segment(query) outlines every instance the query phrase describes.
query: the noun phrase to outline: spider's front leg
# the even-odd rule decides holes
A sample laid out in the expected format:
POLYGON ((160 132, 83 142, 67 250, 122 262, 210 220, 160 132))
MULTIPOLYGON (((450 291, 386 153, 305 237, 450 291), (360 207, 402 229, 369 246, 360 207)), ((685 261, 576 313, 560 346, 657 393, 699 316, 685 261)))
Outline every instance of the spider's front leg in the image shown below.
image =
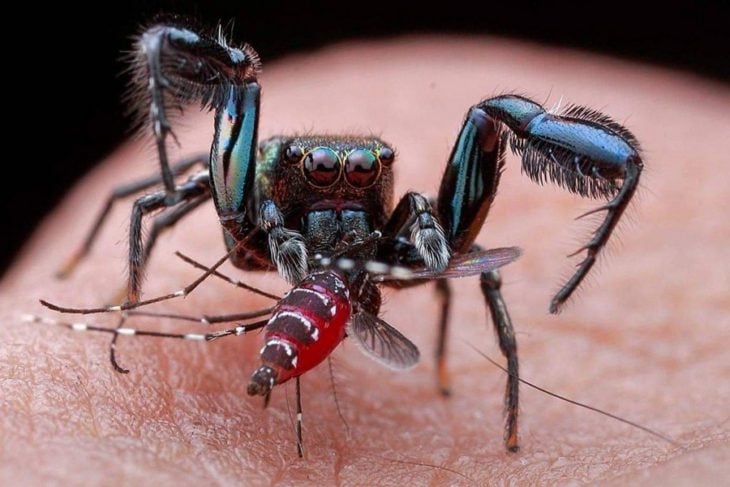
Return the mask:
POLYGON ((132 59, 133 77, 130 96, 140 119, 148 122, 154 135, 161 174, 117 188, 110 197, 81 247, 58 273, 62 277, 68 275, 89 251, 114 201, 161 183, 164 189, 137 199, 132 212, 129 235, 129 270, 126 298, 127 303, 136 303, 140 299, 142 276, 158 234, 176 223, 213 195, 223 225, 237 243, 255 228, 256 215, 246 211, 246 204, 252 193, 255 165, 260 88, 256 80, 260 65, 258 55, 248 45, 241 48, 230 47, 224 39, 205 36, 183 27, 159 24, 148 28, 137 39, 132 59), (215 137, 209 157, 197 157, 169 166, 166 139, 173 134, 168 115, 169 110, 180 111, 184 105, 194 101, 200 102, 203 108, 215 110, 215 137), (147 241, 143 242, 143 219, 156 210, 167 210, 156 218, 147 241), (177 186, 173 178, 198 163, 207 168, 177 186))
MULTIPOLYGON (((607 204, 594 211, 607 210, 606 217, 588 244, 579 250, 588 252, 574 274, 551 301, 550 311, 556 313, 575 290, 590 270, 636 190, 643 165, 635 137, 625 128, 601 113, 582 107, 570 107, 560 115, 549 113, 534 101, 515 95, 505 95, 488 99, 472 107, 468 113, 452 152, 442 180, 437 202, 438 215, 451 250, 455 253, 469 252, 486 218, 495 196, 504 162, 504 154, 508 139, 513 150, 522 156, 523 171, 539 184, 549 180, 583 196, 612 198, 607 204), (503 125, 510 130, 503 132, 503 125)), ((499 274, 495 271, 481 275, 481 287, 497 333, 501 351, 506 357, 509 374, 505 402, 507 417, 505 441, 510 452, 518 450, 517 423, 519 407, 517 346, 511 321, 500 291, 501 281, 499 274)), ((438 349, 443 349, 446 331, 443 317, 438 349)))
POLYGON ((138 37, 134 47, 132 62, 133 77, 130 98, 136 102, 135 108, 141 120, 147 119, 154 133, 162 177, 165 189, 168 193, 174 192, 174 183, 168 161, 166 141, 168 136, 174 136, 168 114, 170 110, 179 110, 189 102, 198 102, 205 108, 219 112, 227 106, 234 92, 240 93, 248 83, 255 81, 260 69, 260 61, 257 53, 248 44, 238 48, 229 46, 226 40, 220 36, 216 38, 194 32, 190 29, 175 25, 158 24, 148 28, 138 37))
MULTIPOLYGON (((268 267, 269 260, 276 266, 281 276, 295 285, 307 272, 307 253, 302 236, 296 232, 285 228, 281 212, 273 201, 265 200, 257 207, 257 200, 254 189, 256 182, 256 161, 258 142, 258 128, 261 89, 255 77, 258 67, 243 79, 241 83, 228 85, 226 97, 216 109, 215 126, 215 137, 211 148, 210 171, 213 196, 228 248, 238 247, 231 257, 236 266, 246 269, 260 269, 268 267)), ((252 49, 247 47, 248 51, 240 53, 251 56, 252 49)))
POLYGON ((578 265, 576 271, 551 300, 550 313, 557 313, 590 271, 626 209, 637 188, 643 167, 638 140, 629 130, 602 113, 582 106, 569 106, 559 114, 548 113, 541 105, 522 96, 505 95, 489 99, 472 108, 469 117, 481 118, 492 123, 504 123, 511 131, 510 146, 522 159, 522 170, 534 181, 540 184, 550 181, 584 197, 609 199, 606 204, 581 216, 606 210, 606 216, 589 242, 570 256, 586 251, 586 256, 578 265))
POLYGON ((559 115, 550 113, 534 101, 515 95, 504 95, 485 100, 471 108, 453 151, 440 188, 438 203, 439 216, 454 251, 466 251, 482 226, 491 205, 501 169, 505 141, 509 139, 512 150, 522 156, 522 169, 532 179, 540 184, 551 181, 581 196, 596 198, 611 198, 607 204, 586 214, 605 210, 607 214, 591 240, 573 255, 586 249, 587 253, 577 270, 551 301, 550 311, 555 314, 577 288, 593 266, 636 190, 643 165, 637 140, 628 130, 602 113, 584 107, 570 106, 559 115), (503 124, 512 132, 502 133, 503 124))
POLYGON ((167 157, 167 137, 173 135, 168 115, 169 109, 177 109, 192 101, 200 102, 202 107, 215 110, 215 135, 212 145, 206 178, 206 192, 212 193, 221 222, 225 230, 241 249, 245 247, 243 240, 255 230, 256 215, 248 207, 253 192, 260 97, 260 87, 257 81, 260 64, 258 56, 253 49, 246 45, 240 48, 232 47, 222 38, 215 38, 196 33, 189 29, 172 25, 156 25, 149 28, 138 38, 133 65, 135 76, 133 87, 141 101, 137 111, 148 116, 155 138, 164 189, 151 202, 150 197, 140 198, 135 204, 130 233, 130 253, 128 301, 138 301, 142 275, 150 248, 143 248, 141 241, 142 216, 152 209, 173 207, 165 224, 172 224, 185 214, 184 210, 176 211, 177 204, 192 206, 189 192, 181 192, 181 187, 175 187, 167 157))
MULTIPOLYGON (((136 69, 138 90, 147 93, 149 117, 156 139, 163 180, 169 196, 166 200, 175 199, 169 189, 167 173, 166 137, 172 133, 166 113, 170 107, 197 100, 206 108, 215 110, 215 134, 210 153, 209 170, 210 187, 229 250, 236 250, 230 255, 235 265, 244 268, 267 268, 271 260, 289 281, 297 281, 302 271, 297 273, 292 262, 306 262, 306 253, 302 253, 301 239, 283 228, 278 210, 264 201, 259 208, 255 194, 256 164, 261 90, 257 77, 260 70, 258 54, 248 45, 238 48, 232 47, 223 39, 204 36, 187 29, 169 25, 157 25, 147 30, 139 39, 137 46, 136 69)), ((130 265, 130 295, 135 296, 134 290, 142 267, 130 265)))

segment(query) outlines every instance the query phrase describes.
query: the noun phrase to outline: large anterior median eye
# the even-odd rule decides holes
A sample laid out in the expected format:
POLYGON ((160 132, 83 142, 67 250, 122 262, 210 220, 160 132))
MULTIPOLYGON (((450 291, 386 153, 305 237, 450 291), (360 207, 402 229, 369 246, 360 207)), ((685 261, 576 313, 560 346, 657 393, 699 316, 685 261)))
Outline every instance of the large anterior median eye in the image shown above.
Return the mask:
POLYGON ((310 183, 318 187, 327 187, 336 183, 339 178, 341 170, 341 164, 338 155, 331 149, 324 147, 319 147, 314 149, 305 155, 303 163, 303 170, 304 174, 310 183))
POLYGON ((362 149, 356 149, 349 153, 345 161, 345 178, 350 185, 357 188, 365 188, 371 186, 376 180, 380 171, 380 164, 375 154, 368 150, 362 149))

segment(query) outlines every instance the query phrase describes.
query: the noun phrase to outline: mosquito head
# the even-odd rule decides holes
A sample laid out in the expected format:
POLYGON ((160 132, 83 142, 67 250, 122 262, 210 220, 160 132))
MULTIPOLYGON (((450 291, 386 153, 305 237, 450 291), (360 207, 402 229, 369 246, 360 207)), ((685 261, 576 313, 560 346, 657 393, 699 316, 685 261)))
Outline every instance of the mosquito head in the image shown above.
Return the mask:
POLYGON ((262 365, 253 373, 247 389, 247 393, 252 396, 257 395, 264 396, 271 392, 272 388, 276 383, 277 372, 271 367, 266 365, 262 365))

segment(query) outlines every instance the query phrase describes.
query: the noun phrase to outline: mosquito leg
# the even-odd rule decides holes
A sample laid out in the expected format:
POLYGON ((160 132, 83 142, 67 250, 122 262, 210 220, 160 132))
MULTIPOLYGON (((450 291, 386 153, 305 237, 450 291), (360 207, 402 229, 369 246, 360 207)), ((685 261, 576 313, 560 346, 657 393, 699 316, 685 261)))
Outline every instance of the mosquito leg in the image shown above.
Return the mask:
MULTIPOLYGON (((218 271, 213 271, 212 275, 229 283, 235 286, 257 294, 277 301, 281 299, 281 296, 270 293, 249 285, 239 280, 236 280, 218 271)), ((174 254, 185 262, 196 268, 207 271, 210 269, 207 266, 178 251, 174 254)))
POLYGON ((129 316, 137 316, 165 318, 202 324, 207 325, 228 322, 246 320, 268 315, 273 311, 274 307, 270 307, 248 312, 221 315, 211 315, 195 316, 171 313, 132 310, 124 312, 129 316))
POLYGON ((110 361, 115 371, 126 375, 130 371, 119 365, 116 356, 116 343, 119 336, 142 336, 199 341, 211 341, 228 336, 237 336, 245 334, 251 331, 260 329, 266 326, 269 320, 262 320, 255 322, 239 325, 233 328, 202 334, 196 333, 178 334, 122 327, 127 317, 121 316, 117 326, 113 328, 109 328, 77 322, 65 322, 33 315, 25 315, 24 321, 65 327, 74 331, 84 331, 108 333, 113 335, 110 345, 110 361))
POLYGON ((32 315, 26 315, 22 318, 27 322, 40 323, 64 327, 74 331, 83 332, 95 332, 126 336, 141 336, 170 339, 179 339, 193 341, 212 341, 227 336, 242 335, 252 331, 264 328, 269 320, 263 320, 239 325, 233 328, 201 334, 202 333, 188 333, 184 334, 163 332, 123 327, 119 326, 112 328, 77 322, 68 322, 32 315))
POLYGON ((328 362, 328 366, 331 385, 333 393, 333 396, 337 412, 337 413, 345 428, 346 433, 346 437, 349 439, 351 436, 350 429, 349 425, 346 420, 341 409, 338 397, 336 388, 336 384, 332 362, 331 356, 327 357, 328 362))
POLYGON ((304 454, 303 444, 302 429, 302 421, 303 417, 301 395, 301 390, 300 377, 296 377, 296 424, 297 446, 297 453, 300 458, 303 458, 304 454))
POLYGON ((164 301, 187 296, 214 272, 219 267, 245 244, 247 240, 243 240, 230 249, 228 252, 199 277, 185 287, 177 291, 153 298, 142 301, 130 302, 128 301, 120 305, 108 306, 93 308, 77 308, 65 307, 54 304, 44 300, 39 300, 42 305, 52 310, 63 313, 74 314, 91 314, 113 312, 130 310, 151 304, 164 301))

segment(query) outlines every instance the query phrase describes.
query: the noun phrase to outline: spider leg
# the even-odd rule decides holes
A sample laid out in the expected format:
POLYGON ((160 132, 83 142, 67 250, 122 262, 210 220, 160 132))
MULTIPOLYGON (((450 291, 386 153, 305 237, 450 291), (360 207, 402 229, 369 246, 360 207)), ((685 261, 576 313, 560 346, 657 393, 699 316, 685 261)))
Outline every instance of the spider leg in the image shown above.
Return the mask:
POLYGON ((436 281, 436 290, 437 294, 440 299, 441 306, 436 349, 435 353, 438 391, 444 396, 450 396, 450 377, 446 361, 446 355, 449 319, 451 307, 451 299, 452 295, 450 286, 448 280, 444 279, 440 279, 436 281))
POLYGON ((225 229, 234 235, 236 243, 245 239, 256 225, 246 216, 245 207, 253 185, 260 88, 255 78, 261 66, 257 54, 248 45, 238 48, 230 47, 224 40, 198 34, 188 29, 172 25, 153 25, 138 37, 132 59, 133 76, 131 99, 139 102, 136 108, 141 119, 148 121, 153 131, 161 170, 159 177, 149 178, 119 189, 111 196, 82 247, 62 269, 61 274, 68 274, 91 245, 114 200, 162 182, 164 190, 138 198, 133 207, 129 237, 129 263, 126 299, 129 303, 139 302, 142 275, 146 261, 160 231, 172 225, 212 195, 225 229), (204 107, 216 110, 215 135, 209 159, 209 172, 197 174, 180 186, 175 186, 174 175, 195 163, 189 161, 170 168, 167 151, 167 136, 173 136, 168 113, 192 101, 199 101, 204 107), (141 233, 143 216, 155 210, 174 207, 182 203, 180 207, 163 214, 154 225, 147 245, 143 245, 141 233))
MULTIPOLYGON (((160 175, 153 175, 118 187, 112 190, 101 210, 88 232, 80 247, 68 258, 64 264, 56 273, 56 277, 63 279, 69 276, 83 259, 87 256, 97 237, 113 206, 116 201, 127 197, 157 185, 161 183, 162 179, 160 175)), ((174 176, 178 176, 184 173, 192 167, 199 163, 203 167, 207 166, 208 159, 208 155, 197 155, 178 162, 172 166, 171 170, 174 176)))
MULTIPOLYGON (((147 240, 142 246, 144 254, 143 261, 145 266, 149 259, 157 239, 162 232, 172 227, 180 220, 206 202, 210 199, 210 194, 206 193, 198 197, 185 201, 174 207, 170 208, 154 219, 147 236, 147 240)), ((119 290, 112 298, 111 302, 114 303, 122 302, 128 295, 127 288, 125 287, 119 290)))
POLYGON ((133 77, 131 99, 139 102, 136 109, 141 119, 147 119, 154 134, 163 183, 166 193, 171 194, 176 189, 169 165, 166 145, 168 136, 173 136, 169 115, 170 109, 177 109, 192 101, 199 101, 205 107, 220 111, 245 82, 255 78, 260 66, 258 55, 249 45, 238 48, 230 47, 224 39, 204 35, 176 25, 157 24, 148 28, 137 38, 132 55, 132 65, 133 77))
POLYGON ((586 251, 586 256, 572 276, 550 302, 550 311, 556 314, 593 267, 599 253, 605 246, 636 190, 643 166, 638 142, 631 132, 602 113, 584 107, 570 106, 559 115, 550 113, 534 101, 515 95, 504 95, 488 99, 472 107, 468 113, 443 177, 438 199, 438 213, 453 252, 466 251, 473 242, 483 224, 495 196, 507 141, 515 153, 521 155, 523 172, 540 185, 550 181, 584 197, 605 198, 610 200, 604 207, 606 216, 590 241, 577 252, 586 251))
POLYGON ((551 301, 550 308, 551 313, 557 313, 573 292, 589 272, 595 263, 598 255, 606 244, 618 222, 628 205, 638 185, 642 165, 636 164, 631 164, 627 166, 624 182, 618 194, 608 203, 594 211, 606 210, 606 215, 602 223, 594 232, 590 241, 575 252, 571 256, 575 255, 585 250, 587 255, 578 265, 577 270, 555 295, 551 301))
MULTIPOLYGON (((628 130, 601 113, 582 107, 569 107, 560 115, 548 113, 542 106, 526 98, 513 95, 504 95, 485 100, 470 109, 451 153, 441 184, 437 201, 438 217, 452 252, 457 253, 469 252, 491 208, 504 166, 504 155, 508 140, 513 151, 522 156, 522 170, 537 183, 553 182, 581 196, 611 199, 601 210, 607 211, 606 217, 589 242, 578 251, 587 251, 587 255, 573 275, 551 301, 550 311, 555 314, 588 274, 636 190, 643 165, 636 139, 628 130)), ((501 279, 496 270, 481 275, 481 288, 494 323, 502 352, 507 359, 509 372, 505 402, 507 411, 506 446, 511 452, 518 449, 517 426, 519 404, 517 347, 512 324, 500 291, 501 279)))
POLYGON ((480 277, 481 290, 490 311, 492 321, 497 335, 500 348, 507 361, 508 375, 505 396, 506 423, 505 428, 505 442, 507 449, 511 452, 519 451, 518 439, 519 391, 519 367, 517 351, 517 344, 513 327, 510 316, 500 290, 502 282, 499 271, 484 272, 480 277))
POLYGON ((210 197, 210 193, 205 193, 196 198, 190 199, 166 211, 154 219, 147 235, 147 239, 144 245, 144 261, 148 260, 160 234, 169 229, 183 218, 203 204, 208 201, 210 197))
MULTIPOLYGON (((549 181, 584 197, 609 199, 608 203, 601 208, 607 210, 603 222, 595 231, 590 241, 575 253, 586 251, 586 256, 578 265, 575 272, 551 300, 550 313, 557 313, 590 271, 619 221, 636 190, 643 167, 638 141, 630 131, 602 113, 580 106, 569 106, 559 114, 548 113, 541 105, 527 98, 515 95, 503 95, 488 99, 472 107, 468 114, 446 171, 439 197, 439 214, 445 227, 454 238, 464 229, 480 229, 494 194, 485 197, 474 184, 475 178, 491 170, 479 169, 485 154, 494 148, 499 168, 505 141, 509 139, 511 149, 522 157, 522 171, 540 185, 549 181), (462 184, 458 189, 446 187, 454 181, 462 184), (506 126, 509 131, 502 133, 502 126, 506 126)), ((462 238, 464 246, 470 238, 462 238)))
MULTIPOLYGON (((436 202, 437 218, 429 211, 428 216, 439 223, 446 248, 454 254, 471 252, 474 242, 485 220, 495 196, 504 162, 505 138, 501 136, 499 123, 484 116, 473 108, 467 116, 453 149, 443 177, 436 202)), ((410 192, 399 203, 383 231, 384 235, 393 236, 380 252, 380 256, 394 255, 397 263, 409 267, 417 266, 425 260, 415 249, 415 243, 406 238, 405 231, 415 220, 412 199, 410 192)), ((436 352, 437 370, 437 380, 442 393, 448 389, 448 376, 445 357, 450 302, 448 287, 437 280, 437 291, 441 297, 442 305, 436 352)), ((484 284, 482 288, 490 310, 499 308, 491 303, 501 303, 501 308, 507 313, 499 291, 486 293, 484 284)), ((514 452, 517 446, 516 414, 510 417, 514 424, 506 440, 507 449, 514 452)), ((511 330, 511 323, 500 316, 494 319, 501 340, 500 330, 511 330)), ((419 281, 394 281, 384 283, 393 286, 414 286, 419 281)), ((517 411, 518 395, 508 393, 507 401, 514 404, 514 411, 517 411)), ((515 351, 514 362, 516 370, 517 359, 515 351)))
POLYGON ((131 303, 139 302, 143 272, 151 249, 145 249, 142 237, 142 229, 143 217, 153 211, 180 205, 160 217, 148 243, 147 247, 154 244, 161 229, 171 226, 198 206, 210 196, 209 177, 207 172, 201 172, 194 175, 186 182, 176 187, 173 193, 159 191, 142 197, 134 202, 131 218, 129 236, 129 261, 127 292, 127 301, 131 303))
MULTIPOLYGON (((250 238, 262 232, 256 227, 258 216, 252 203, 257 153, 260 86, 257 77, 261 66, 257 53, 250 46, 233 47, 223 38, 208 36, 180 26, 167 24, 154 25, 145 30, 137 39, 131 65, 135 75, 132 83, 133 99, 142 100, 136 107, 141 119, 148 119, 154 133, 165 191, 169 200, 176 191, 168 175, 166 140, 173 135, 168 115, 190 102, 199 101, 203 108, 215 111, 215 133, 211 147, 209 168, 211 192, 224 232, 228 249, 238 248, 231 258, 234 264, 244 268, 267 268, 268 253, 264 247, 267 242, 260 237, 250 238), (249 249, 256 255, 250 263, 249 249), (267 253, 263 261, 257 256, 267 253)), ((153 207, 160 203, 150 202, 153 207)))

